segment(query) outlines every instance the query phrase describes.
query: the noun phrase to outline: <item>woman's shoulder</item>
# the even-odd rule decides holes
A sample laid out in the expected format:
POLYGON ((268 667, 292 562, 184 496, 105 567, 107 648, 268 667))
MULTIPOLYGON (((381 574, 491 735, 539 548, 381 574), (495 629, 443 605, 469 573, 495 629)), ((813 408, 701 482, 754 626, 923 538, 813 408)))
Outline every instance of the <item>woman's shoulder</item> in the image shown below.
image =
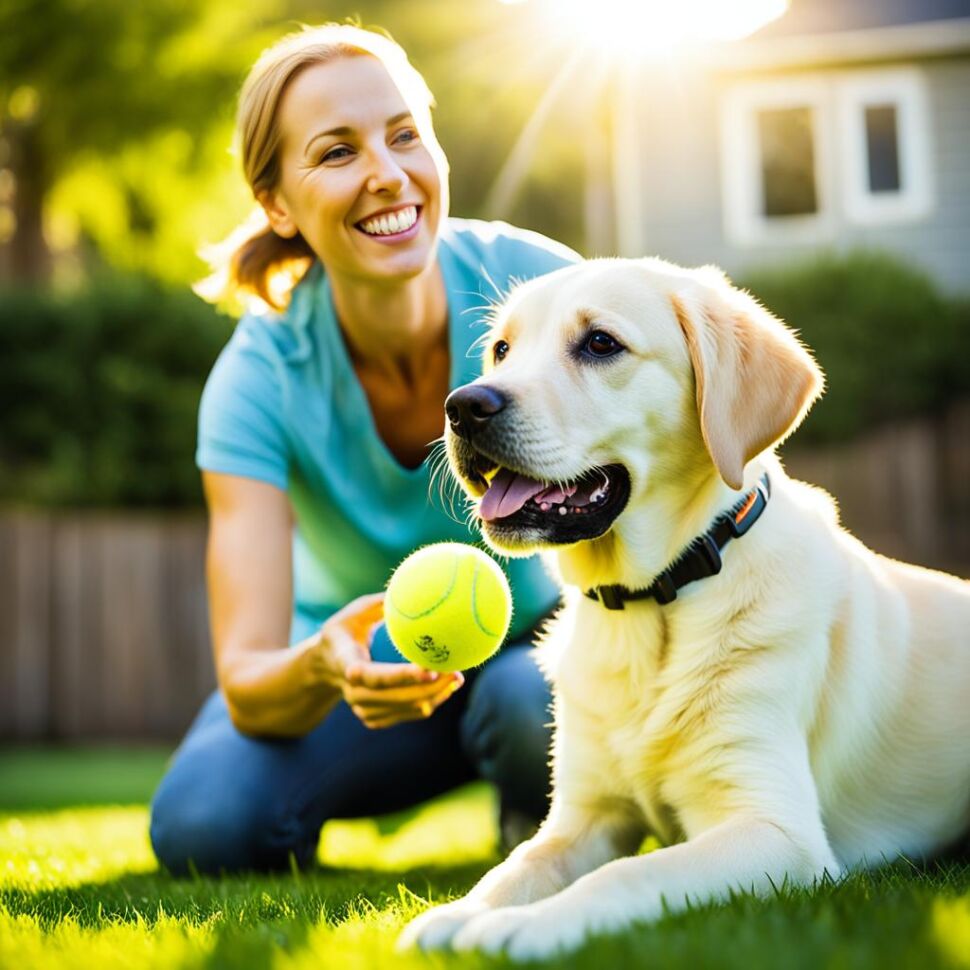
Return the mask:
POLYGON ((488 221, 453 217, 448 219, 442 230, 442 244, 461 262, 465 263, 473 273, 480 274, 483 268, 490 272, 524 278, 539 275, 579 261, 582 257, 570 248, 535 231, 519 228, 502 221, 488 221))

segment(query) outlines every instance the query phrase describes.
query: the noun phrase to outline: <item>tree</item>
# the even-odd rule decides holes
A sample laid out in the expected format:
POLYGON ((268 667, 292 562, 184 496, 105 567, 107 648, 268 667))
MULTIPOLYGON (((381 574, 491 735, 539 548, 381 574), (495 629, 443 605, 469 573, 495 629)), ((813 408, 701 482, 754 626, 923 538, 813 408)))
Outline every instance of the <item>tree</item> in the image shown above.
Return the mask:
POLYGON ((263 21, 273 5, 267 0, 240 5, 222 0, 154 0, 149 4, 134 4, 121 0, 77 2, 70 0, 4 0, 0 14, 0 166, 7 171, 6 215, 0 218, 0 278, 39 281, 45 279, 50 265, 42 227, 42 205, 52 187, 84 151, 107 156, 155 132, 175 125, 195 136, 213 121, 214 106, 229 106, 246 66, 268 37, 263 21))

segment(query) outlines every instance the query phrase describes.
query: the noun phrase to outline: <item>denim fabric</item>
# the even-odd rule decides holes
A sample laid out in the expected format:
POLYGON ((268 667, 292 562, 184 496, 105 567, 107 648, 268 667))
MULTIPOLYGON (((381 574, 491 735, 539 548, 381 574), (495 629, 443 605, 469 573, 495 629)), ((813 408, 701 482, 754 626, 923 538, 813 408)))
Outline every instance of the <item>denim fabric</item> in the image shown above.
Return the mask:
MULTIPOLYGON (((242 735, 231 723, 223 696, 217 691, 208 698, 177 752, 154 798, 151 813, 151 839, 158 859, 173 873, 287 868, 291 856, 303 867, 313 860, 322 824, 329 819, 377 815, 407 808, 475 779, 484 778, 497 786, 502 809, 541 820, 547 810, 549 793, 550 689, 536 666, 532 647, 519 643, 506 646, 482 668, 466 673, 466 683, 429 718, 380 730, 367 729, 341 701, 313 731, 296 739, 267 739, 242 735)), ((375 635, 371 656, 382 661, 399 659, 381 626, 375 635)))

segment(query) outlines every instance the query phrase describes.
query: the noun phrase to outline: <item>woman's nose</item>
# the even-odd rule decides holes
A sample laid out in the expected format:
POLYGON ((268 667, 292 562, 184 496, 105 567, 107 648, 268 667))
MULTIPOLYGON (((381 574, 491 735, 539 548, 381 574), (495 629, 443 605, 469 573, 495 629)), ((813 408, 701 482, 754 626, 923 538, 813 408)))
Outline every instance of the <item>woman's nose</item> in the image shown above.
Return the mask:
POLYGON ((368 191, 375 194, 381 193, 398 194, 407 186, 409 180, 407 175, 397 162, 391 153, 385 149, 374 153, 367 185, 368 191))

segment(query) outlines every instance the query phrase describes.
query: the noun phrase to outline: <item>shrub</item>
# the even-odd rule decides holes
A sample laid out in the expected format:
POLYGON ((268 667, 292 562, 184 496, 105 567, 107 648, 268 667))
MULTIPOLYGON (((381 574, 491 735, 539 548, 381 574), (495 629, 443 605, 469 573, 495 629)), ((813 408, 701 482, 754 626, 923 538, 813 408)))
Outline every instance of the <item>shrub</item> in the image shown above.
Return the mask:
POLYGON ((198 401, 208 371, 233 325, 188 291, 173 291, 144 278, 111 276, 98 278, 77 293, 63 296, 17 288, 0 294, 0 501, 45 506, 181 507, 201 504, 201 487, 193 459, 198 401))
POLYGON ((811 348, 826 375, 827 389, 798 434, 799 443, 844 440, 872 426, 906 416, 939 410, 959 395, 970 392, 970 303, 948 300, 925 275, 889 255, 873 252, 857 252, 844 256, 827 254, 797 265, 751 273, 740 283, 796 330, 811 348))

